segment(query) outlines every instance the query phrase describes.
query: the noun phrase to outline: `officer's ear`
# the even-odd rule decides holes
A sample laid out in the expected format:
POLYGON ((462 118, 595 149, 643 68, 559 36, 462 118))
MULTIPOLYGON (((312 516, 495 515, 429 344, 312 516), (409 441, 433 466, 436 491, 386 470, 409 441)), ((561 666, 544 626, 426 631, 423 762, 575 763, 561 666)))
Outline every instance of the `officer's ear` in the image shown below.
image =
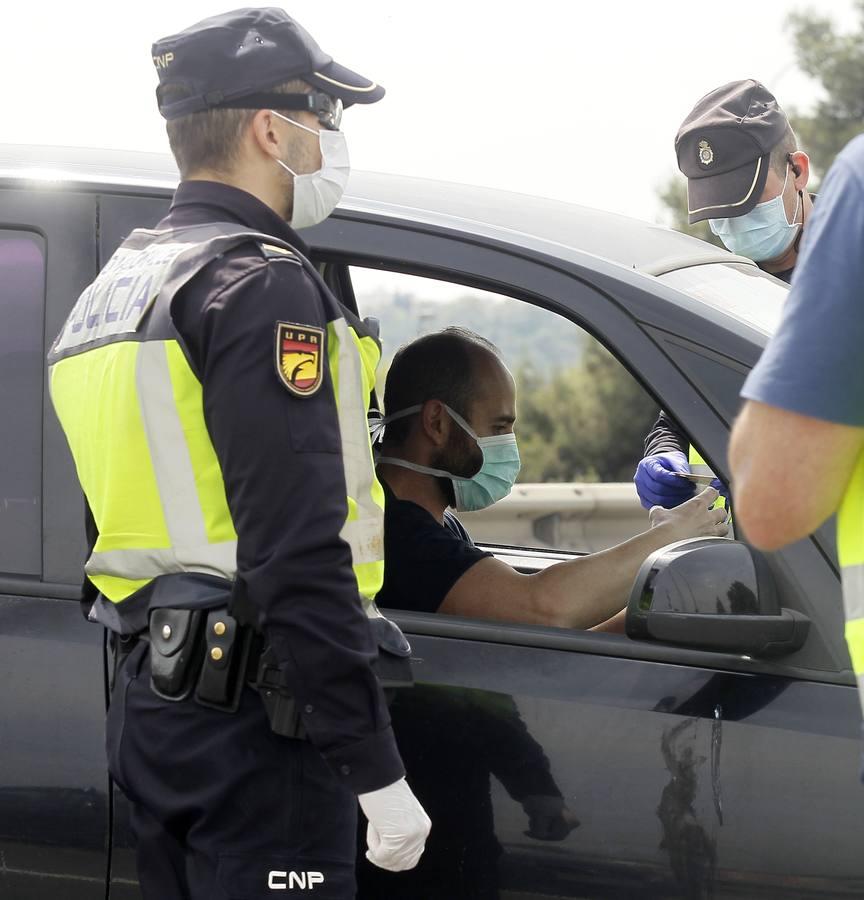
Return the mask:
POLYGON ((282 158, 284 139, 281 135, 278 118, 269 110, 264 109, 256 111, 250 123, 248 132, 255 147, 262 153, 271 158, 282 158))
POLYGON ((808 155, 802 151, 795 151, 787 156, 794 178, 795 191, 804 191, 808 185, 810 170, 810 161, 808 155))

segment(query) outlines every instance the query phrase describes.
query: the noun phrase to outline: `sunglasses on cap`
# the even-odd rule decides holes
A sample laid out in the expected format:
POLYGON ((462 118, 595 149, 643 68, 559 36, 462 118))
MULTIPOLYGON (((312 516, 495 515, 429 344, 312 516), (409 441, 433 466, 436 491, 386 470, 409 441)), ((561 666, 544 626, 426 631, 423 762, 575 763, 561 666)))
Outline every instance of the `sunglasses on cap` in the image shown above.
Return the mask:
POLYGON ((337 131, 340 127, 343 113, 343 101, 323 92, 311 92, 293 94, 274 92, 258 92, 231 100, 225 100, 213 105, 217 108, 248 109, 303 110, 316 114, 320 126, 327 130, 337 131))

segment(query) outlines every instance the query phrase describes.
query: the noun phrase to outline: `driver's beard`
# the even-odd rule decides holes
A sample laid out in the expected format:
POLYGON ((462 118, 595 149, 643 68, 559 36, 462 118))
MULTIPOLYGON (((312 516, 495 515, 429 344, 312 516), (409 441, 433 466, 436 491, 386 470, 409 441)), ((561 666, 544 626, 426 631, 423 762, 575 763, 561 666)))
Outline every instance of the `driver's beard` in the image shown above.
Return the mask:
MULTIPOLYGON (((445 447, 441 449, 431 463, 431 467, 440 469, 462 477, 470 477, 477 473, 482 465, 482 452, 473 439, 459 427, 452 432, 451 439, 445 447)), ((449 478, 440 477, 436 479, 447 502, 448 506, 455 507, 455 493, 453 483, 449 478)))

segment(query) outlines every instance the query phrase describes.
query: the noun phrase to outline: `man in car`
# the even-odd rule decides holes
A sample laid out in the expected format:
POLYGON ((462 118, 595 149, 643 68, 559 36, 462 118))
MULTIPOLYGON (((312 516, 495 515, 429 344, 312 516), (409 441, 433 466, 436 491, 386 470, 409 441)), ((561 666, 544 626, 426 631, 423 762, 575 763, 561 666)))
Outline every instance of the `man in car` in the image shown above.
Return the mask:
POLYGON ((385 425, 378 469, 386 494, 385 531, 386 568, 383 586, 376 599, 380 606, 581 629, 602 625, 611 630, 621 629, 620 614, 641 563, 650 553, 671 542, 695 536, 726 534, 725 511, 709 509, 719 494, 710 487, 673 511, 657 507, 650 511, 651 529, 611 549, 552 565, 537 574, 525 575, 476 546, 450 509, 467 511, 488 507, 508 494, 518 475, 520 462, 514 431, 516 404, 514 381, 493 344, 468 330, 450 328, 419 338, 396 352, 385 385, 385 425))
POLYGON ((737 501, 736 513, 753 545, 772 551, 807 536, 838 510, 838 552, 842 569, 847 643, 864 706, 864 366, 861 349, 864 344, 864 311, 861 303, 864 274, 864 136, 857 137, 841 151, 824 180, 780 326, 745 384, 741 394, 747 401, 732 431, 729 454, 737 501))
MULTIPOLYGON (((748 79, 721 86, 700 99, 682 124, 674 141, 679 168, 687 178, 689 223, 707 220, 712 230, 730 251, 752 259, 764 270, 787 282, 791 281, 805 224, 814 208, 811 195, 806 191, 810 170, 809 156, 800 150, 788 119, 772 94, 760 82, 748 79)), ((675 423, 663 411, 644 443, 644 455, 633 477, 643 506, 673 507, 692 496, 695 486, 679 473, 713 474, 693 446, 675 423)))

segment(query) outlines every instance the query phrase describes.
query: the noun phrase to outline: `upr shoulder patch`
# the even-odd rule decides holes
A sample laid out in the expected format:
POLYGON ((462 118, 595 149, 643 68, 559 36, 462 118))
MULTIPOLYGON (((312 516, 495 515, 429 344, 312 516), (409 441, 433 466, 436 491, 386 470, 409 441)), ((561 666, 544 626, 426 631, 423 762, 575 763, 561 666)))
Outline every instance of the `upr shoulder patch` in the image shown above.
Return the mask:
POLYGON ((286 388, 297 396, 306 397, 313 395, 321 386, 323 379, 325 333, 322 328, 294 323, 278 322, 276 329, 276 369, 280 380, 286 388))

